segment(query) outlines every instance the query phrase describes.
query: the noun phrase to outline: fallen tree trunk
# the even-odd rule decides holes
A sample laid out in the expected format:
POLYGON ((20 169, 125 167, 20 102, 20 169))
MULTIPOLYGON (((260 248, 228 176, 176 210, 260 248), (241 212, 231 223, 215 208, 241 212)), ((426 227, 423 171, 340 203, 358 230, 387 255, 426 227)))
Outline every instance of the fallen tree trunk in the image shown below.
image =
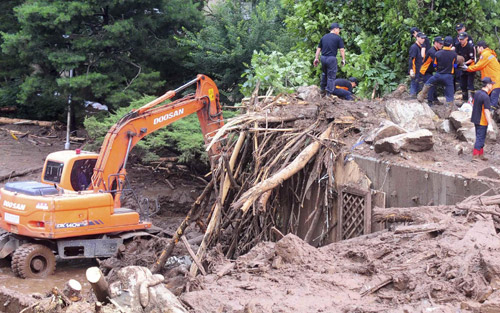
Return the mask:
POLYGON ((42 169, 42 167, 36 167, 38 168, 33 168, 20 171, 13 171, 10 173, 9 174, 0 176, 0 182, 11 179, 11 178, 16 177, 24 176, 30 174, 34 172, 41 171, 42 169))
POLYGON ((14 124, 18 125, 21 124, 30 125, 34 125, 46 127, 50 127, 54 126, 58 122, 42 121, 34 120, 20 119, 10 118, 0 117, 0 124, 14 124))
POLYGON ((259 196, 265 192, 271 190, 279 185, 302 169, 318 151, 321 145, 321 140, 325 140, 329 138, 332 128, 332 124, 330 124, 324 132, 320 136, 318 141, 315 141, 308 146, 297 156, 295 160, 288 165, 283 169, 268 179, 256 185, 248 190, 241 196, 239 200, 232 205, 233 208, 239 208, 245 213, 248 209, 259 196))

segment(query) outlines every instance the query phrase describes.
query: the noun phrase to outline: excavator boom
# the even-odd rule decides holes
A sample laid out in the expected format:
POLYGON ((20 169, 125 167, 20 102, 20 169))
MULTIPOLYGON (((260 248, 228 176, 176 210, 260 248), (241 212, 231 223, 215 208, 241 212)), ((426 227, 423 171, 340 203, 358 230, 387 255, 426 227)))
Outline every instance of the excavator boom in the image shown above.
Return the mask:
MULTIPOLYGON (((92 188, 96 190, 107 191, 122 190, 128 156, 131 149, 143 138, 149 134, 195 112, 198 116, 205 142, 208 143, 210 134, 223 126, 222 112, 220 107, 218 90, 214 82, 205 75, 198 75, 197 78, 178 88, 163 95, 138 109, 132 111, 123 117, 109 130, 101 147, 92 179, 92 188), (196 83, 196 93, 166 104, 163 103, 172 98, 182 90, 196 83)), ((219 145, 215 144, 211 149, 212 154, 218 154, 219 145)))

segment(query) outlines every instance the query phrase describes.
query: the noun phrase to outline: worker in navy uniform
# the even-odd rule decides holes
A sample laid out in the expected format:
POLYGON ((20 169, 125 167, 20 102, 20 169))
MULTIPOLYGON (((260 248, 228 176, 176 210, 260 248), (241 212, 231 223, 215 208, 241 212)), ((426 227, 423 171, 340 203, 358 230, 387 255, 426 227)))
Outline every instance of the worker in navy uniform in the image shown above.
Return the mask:
MULTIPOLYGON (((459 85, 462 91, 462 100, 472 103, 474 87, 474 73, 465 71, 460 68, 457 68, 455 78, 459 85)), ((458 35, 459 44, 455 46, 455 50, 458 55, 464 57, 464 63, 467 67, 475 64, 474 60, 475 50, 473 45, 469 42, 467 33, 463 32, 458 35)))
POLYGON ((491 111, 490 103, 490 99, 489 94, 493 88, 494 83, 489 77, 485 77, 481 80, 483 88, 475 93, 472 113, 471 118, 471 122, 475 124, 476 140, 474 145, 473 154, 473 160, 481 159, 482 160, 489 160, 484 155, 484 145, 487 133, 488 125, 493 123, 491 116, 490 109, 491 111))
MULTIPOLYGON (((428 37, 426 37, 424 43, 424 44, 421 50, 422 54, 422 58, 425 58, 426 53, 431 47, 430 41, 428 37)), ((412 36, 416 39, 419 32, 421 32, 419 28, 417 27, 411 27, 410 32, 412 36)))
MULTIPOLYGON (((457 35, 454 40, 454 47, 457 47, 459 44, 460 46, 460 41, 459 36, 460 38, 460 33, 462 33, 466 32, 466 28, 464 24, 463 23, 459 23, 457 24, 456 24, 455 28, 457 32, 457 35)), ((474 46, 474 42, 471 36, 469 34, 467 42, 473 46, 474 46)))
POLYGON ((423 62, 423 59, 421 54, 421 50, 424 45, 424 40, 425 42, 426 35, 420 32, 416 36, 416 40, 414 44, 410 47, 409 54, 409 74, 411 79, 410 86, 410 98, 416 98, 420 88, 421 77, 420 72, 420 68, 423 62))
MULTIPOLYGON (((444 42, 442 36, 438 36, 434 38, 433 45, 426 53, 423 63, 420 70, 420 74, 422 78, 422 83, 426 83, 432 76, 435 71, 433 64, 436 52, 442 49, 444 42)), ((438 103, 435 86, 431 86, 429 90, 427 98, 429 106, 431 106, 438 103)))
POLYGON ((342 99, 349 100, 351 101, 354 100, 352 90, 357 86, 358 82, 358 81, 355 77, 351 77, 348 79, 349 80, 340 78, 335 80, 334 83, 335 88, 334 89, 332 93, 332 94, 337 96, 342 99))
POLYGON ((435 53, 435 57, 433 65, 436 69, 436 73, 426 82, 423 89, 418 95, 418 101, 423 102, 428 93, 430 88, 438 84, 444 85, 445 89, 446 104, 448 107, 448 116, 454 108, 454 75, 457 64, 457 56, 456 52, 452 50, 453 38, 450 36, 446 36, 444 40, 443 48, 435 53))
POLYGON ((331 94, 334 89, 334 82, 336 78, 337 70, 337 52, 340 51, 342 59, 342 65, 345 65, 345 54, 344 43, 342 39, 339 35, 341 27, 338 23, 332 23, 330 27, 330 32, 322 37, 317 48, 313 65, 316 66, 319 64, 319 58, 321 53, 321 58, 322 70, 320 86, 321 92, 331 94))

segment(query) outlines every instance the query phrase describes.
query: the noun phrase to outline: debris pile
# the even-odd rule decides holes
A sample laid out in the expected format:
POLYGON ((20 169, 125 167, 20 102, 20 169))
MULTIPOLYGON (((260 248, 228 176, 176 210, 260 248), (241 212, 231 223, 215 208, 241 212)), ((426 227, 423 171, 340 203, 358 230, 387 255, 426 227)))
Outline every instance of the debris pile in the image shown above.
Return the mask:
POLYGON ((500 308, 500 240, 495 227, 500 214, 497 210, 500 203, 500 196, 476 196, 465 200, 457 205, 407 208, 376 208, 374 216, 377 220, 392 223, 390 229, 335 243, 319 248, 312 247, 296 236, 289 234, 276 243, 260 243, 248 253, 235 260, 215 263, 212 272, 201 280, 203 289, 183 294, 182 299, 196 312, 276 312, 476 312, 498 312, 500 308))

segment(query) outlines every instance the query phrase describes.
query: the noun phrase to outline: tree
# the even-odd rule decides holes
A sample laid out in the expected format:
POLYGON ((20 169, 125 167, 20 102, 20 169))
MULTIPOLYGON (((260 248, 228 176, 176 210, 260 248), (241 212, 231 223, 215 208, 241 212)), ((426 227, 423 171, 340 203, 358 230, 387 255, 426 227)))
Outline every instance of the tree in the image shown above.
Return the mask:
POLYGON ((197 69, 210 76, 215 80, 224 99, 233 102, 241 98, 239 86, 244 80, 241 76, 246 69, 245 65, 251 62, 252 55, 255 50, 262 50, 268 52, 273 50, 288 51, 294 43, 285 30, 283 22, 284 12, 281 8, 279 0, 245 2, 237 0, 221 0, 209 7, 206 18, 206 26, 198 32, 188 32, 186 38, 179 38, 179 42, 190 49, 188 65, 193 69, 197 69))
POLYGON ((179 36, 181 29, 198 29, 202 20, 202 14, 199 3, 191 0, 145 0, 137 1, 91 0, 87 1, 47 0, 27 0, 13 9, 19 25, 18 31, 2 31, 2 52, 17 61, 20 67, 30 67, 30 72, 20 76, 19 92, 16 98, 21 110, 19 115, 35 118, 53 119, 62 118, 65 109, 68 93, 72 95, 73 102, 80 104, 87 100, 105 103, 113 109, 126 105, 133 99, 138 99, 144 94, 153 94, 166 91, 165 79, 172 80, 174 84, 192 77, 192 73, 186 73, 186 77, 181 77, 181 56, 186 54, 175 45, 174 35, 179 36), (68 74, 72 68, 75 76, 70 78, 68 74))

